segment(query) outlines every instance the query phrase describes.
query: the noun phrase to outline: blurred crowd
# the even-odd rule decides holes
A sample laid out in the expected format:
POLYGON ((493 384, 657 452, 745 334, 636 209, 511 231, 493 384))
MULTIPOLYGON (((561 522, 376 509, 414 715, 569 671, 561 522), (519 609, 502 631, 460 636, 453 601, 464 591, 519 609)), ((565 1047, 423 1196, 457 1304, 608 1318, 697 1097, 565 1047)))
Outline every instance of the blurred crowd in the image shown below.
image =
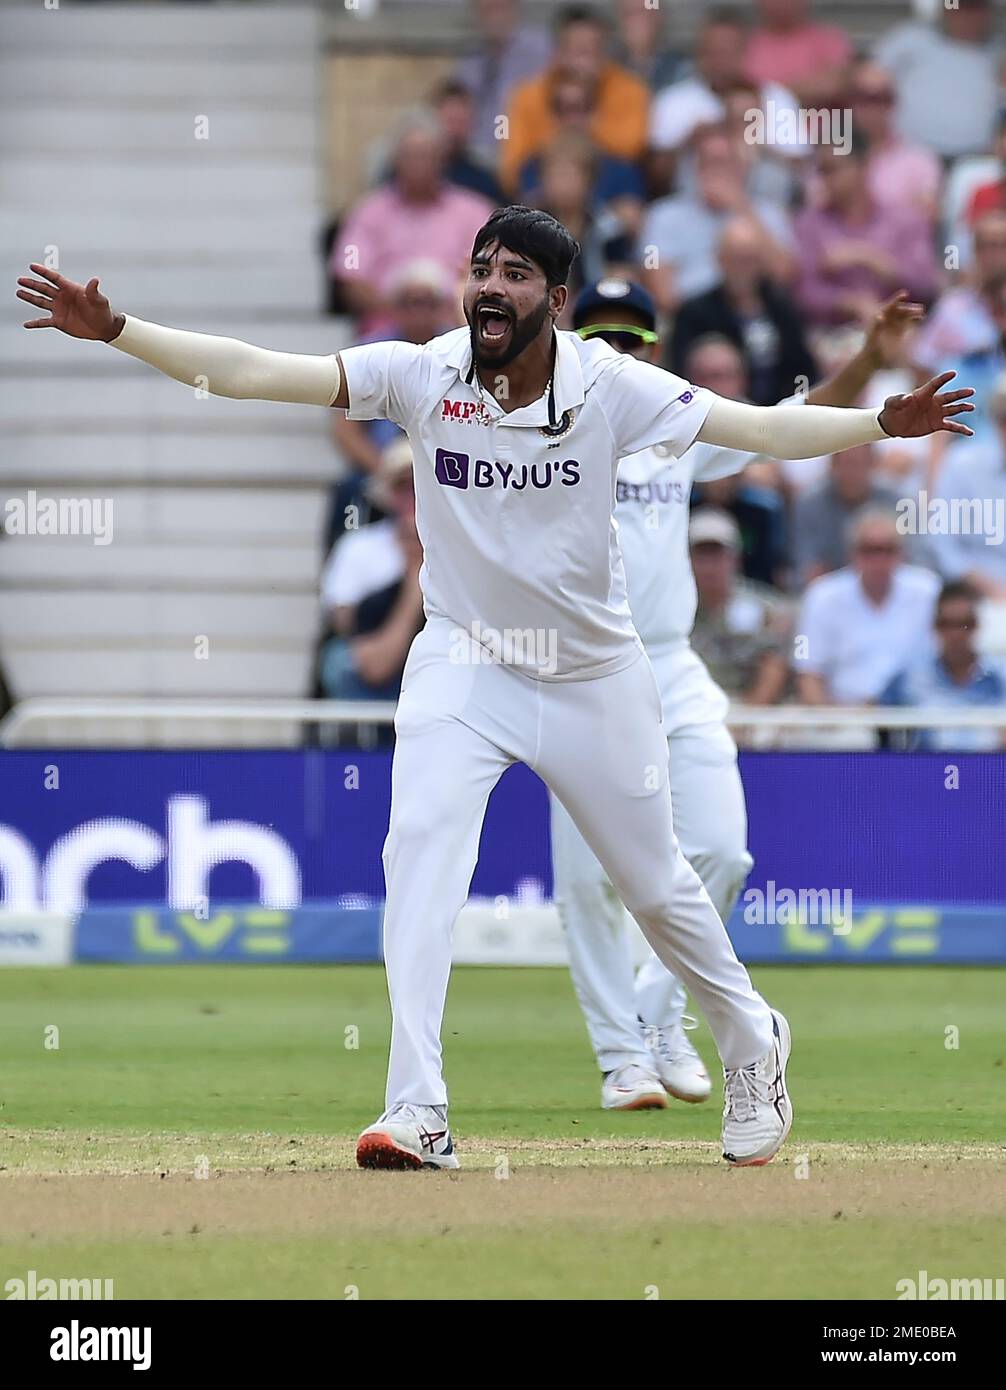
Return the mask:
MULTIPOLYGON (((707 9, 693 44, 678 42, 671 6, 632 0, 564 7, 548 33, 529 23, 519 0, 472 0, 479 45, 397 128, 374 162, 375 183, 333 228, 328 257, 331 308, 352 318, 359 342, 399 337, 419 344, 462 323, 459 287, 474 235, 496 205, 517 200, 553 212, 582 244, 569 296, 605 276, 637 280, 656 302, 665 367, 722 395, 768 405, 811 386, 853 355, 885 299, 902 288, 927 311, 919 327, 893 338, 860 404, 872 406, 940 371, 955 370, 978 391, 974 439, 894 440, 803 463, 765 462, 737 477, 695 487, 690 546, 700 599, 694 645, 733 700, 755 704, 1003 705, 1006 695, 998 654, 1006 652, 1006 557, 1001 520, 1006 501, 1006 144, 1002 62, 990 0, 967 0, 891 28, 870 51, 858 51, 844 29, 818 20, 811 0, 756 0, 740 9, 707 9)), ((319 664, 319 692, 338 698, 395 698, 408 645, 423 621, 417 577, 421 562, 407 442, 393 424, 352 422, 336 412, 334 438, 347 469, 333 496, 322 592, 327 626, 319 664)), ((998 734, 963 729, 910 735, 911 746, 997 747, 998 734)))

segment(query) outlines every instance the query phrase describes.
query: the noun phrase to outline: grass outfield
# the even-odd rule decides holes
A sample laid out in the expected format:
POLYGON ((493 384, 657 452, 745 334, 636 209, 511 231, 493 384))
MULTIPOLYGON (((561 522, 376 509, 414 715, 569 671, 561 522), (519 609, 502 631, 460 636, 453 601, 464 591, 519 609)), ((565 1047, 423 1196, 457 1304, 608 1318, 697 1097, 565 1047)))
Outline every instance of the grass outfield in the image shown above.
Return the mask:
MULTIPOLYGON (((102 967, 0 972, 0 1282, 26 1276, 115 1278, 117 1297, 342 1297, 357 1289, 360 1297, 894 1297, 896 1281, 928 1269, 930 1276, 1002 1277, 1006 1232, 1006 1042, 1003 971, 925 967, 760 969, 757 985, 789 1015, 795 1036, 790 1078, 797 1119, 785 1153, 766 1169, 730 1172, 718 1157, 719 1102, 621 1116, 600 1111, 598 1080, 567 974, 559 970, 458 969, 444 1031, 453 1125, 464 1167, 459 1174, 361 1173, 352 1168, 353 1138, 381 1109, 389 1022, 383 975, 376 967, 102 967), (950 1028, 959 1029, 958 1048, 945 1046, 950 1028)), ((697 1043, 711 1066, 715 1055, 704 1029, 697 1043)))

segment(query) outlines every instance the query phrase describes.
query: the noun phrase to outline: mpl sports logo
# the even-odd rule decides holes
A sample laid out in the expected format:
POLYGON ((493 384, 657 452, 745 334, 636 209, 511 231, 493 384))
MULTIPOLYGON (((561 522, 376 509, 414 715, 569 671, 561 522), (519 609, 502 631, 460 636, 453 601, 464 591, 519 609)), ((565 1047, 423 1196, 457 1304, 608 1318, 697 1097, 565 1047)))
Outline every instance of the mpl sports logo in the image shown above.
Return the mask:
POLYGON ((444 398, 441 421, 449 421, 466 424, 476 424, 487 426, 493 422, 493 416, 482 401, 452 401, 444 398))
POLYGON ((435 477, 442 486, 465 490, 469 488, 488 489, 499 486, 504 490, 522 491, 529 486, 534 489, 545 490, 555 483, 562 486, 575 486, 580 480, 580 461, 574 460, 547 459, 530 465, 475 458, 474 461, 469 454, 449 451, 438 447, 435 458, 435 477))

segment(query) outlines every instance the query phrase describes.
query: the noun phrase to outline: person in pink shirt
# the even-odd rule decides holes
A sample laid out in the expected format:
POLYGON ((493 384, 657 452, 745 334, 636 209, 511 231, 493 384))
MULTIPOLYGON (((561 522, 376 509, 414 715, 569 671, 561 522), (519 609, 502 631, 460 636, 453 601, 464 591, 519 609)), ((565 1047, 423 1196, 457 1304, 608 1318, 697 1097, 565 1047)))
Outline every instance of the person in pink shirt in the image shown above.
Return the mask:
POLYGON ((760 23, 749 38, 746 61, 748 76, 760 84, 776 82, 789 89, 807 106, 833 99, 843 91, 847 67, 853 56, 852 44, 845 31, 835 26, 816 23, 810 18, 810 0, 758 0, 760 23))
POLYGON ((434 118, 417 117, 399 138, 393 158, 393 176, 389 182, 366 195, 349 214, 330 258, 329 273, 341 286, 361 333, 378 332, 390 322, 389 292, 403 266, 421 254, 438 262, 454 284, 461 265, 466 264, 475 234, 492 213, 492 206, 484 197, 446 182, 444 175, 445 150, 443 136, 434 118))
POLYGON ((912 299, 928 303, 937 291, 938 273, 930 224, 919 211, 910 207, 884 207, 873 198, 868 181, 868 145, 855 133, 847 151, 841 146, 820 146, 817 156, 817 173, 823 188, 824 206, 806 208, 797 217, 794 230, 800 265, 797 299, 811 323, 818 328, 870 322, 884 299, 899 288, 907 289, 912 299))
POLYGON ((901 137, 896 128, 897 91, 893 76, 872 59, 858 62, 853 71, 849 101, 856 131, 867 138, 869 144, 868 175, 870 190, 875 201, 883 207, 916 207, 934 224, 937 213, 943 173, 940 160, 930 149, 901 137))

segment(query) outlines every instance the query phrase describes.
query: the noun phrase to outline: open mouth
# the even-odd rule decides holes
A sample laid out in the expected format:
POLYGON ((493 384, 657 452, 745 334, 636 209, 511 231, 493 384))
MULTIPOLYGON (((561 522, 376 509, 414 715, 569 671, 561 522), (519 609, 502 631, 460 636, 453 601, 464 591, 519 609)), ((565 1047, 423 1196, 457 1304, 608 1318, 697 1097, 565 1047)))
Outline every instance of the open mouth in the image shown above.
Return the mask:
POLYGON ((506 340, 512 329, 512 315, 506 310, 494 306, 482 305, 476 312, 477 334, 483 344, 498 345, 506 340))

